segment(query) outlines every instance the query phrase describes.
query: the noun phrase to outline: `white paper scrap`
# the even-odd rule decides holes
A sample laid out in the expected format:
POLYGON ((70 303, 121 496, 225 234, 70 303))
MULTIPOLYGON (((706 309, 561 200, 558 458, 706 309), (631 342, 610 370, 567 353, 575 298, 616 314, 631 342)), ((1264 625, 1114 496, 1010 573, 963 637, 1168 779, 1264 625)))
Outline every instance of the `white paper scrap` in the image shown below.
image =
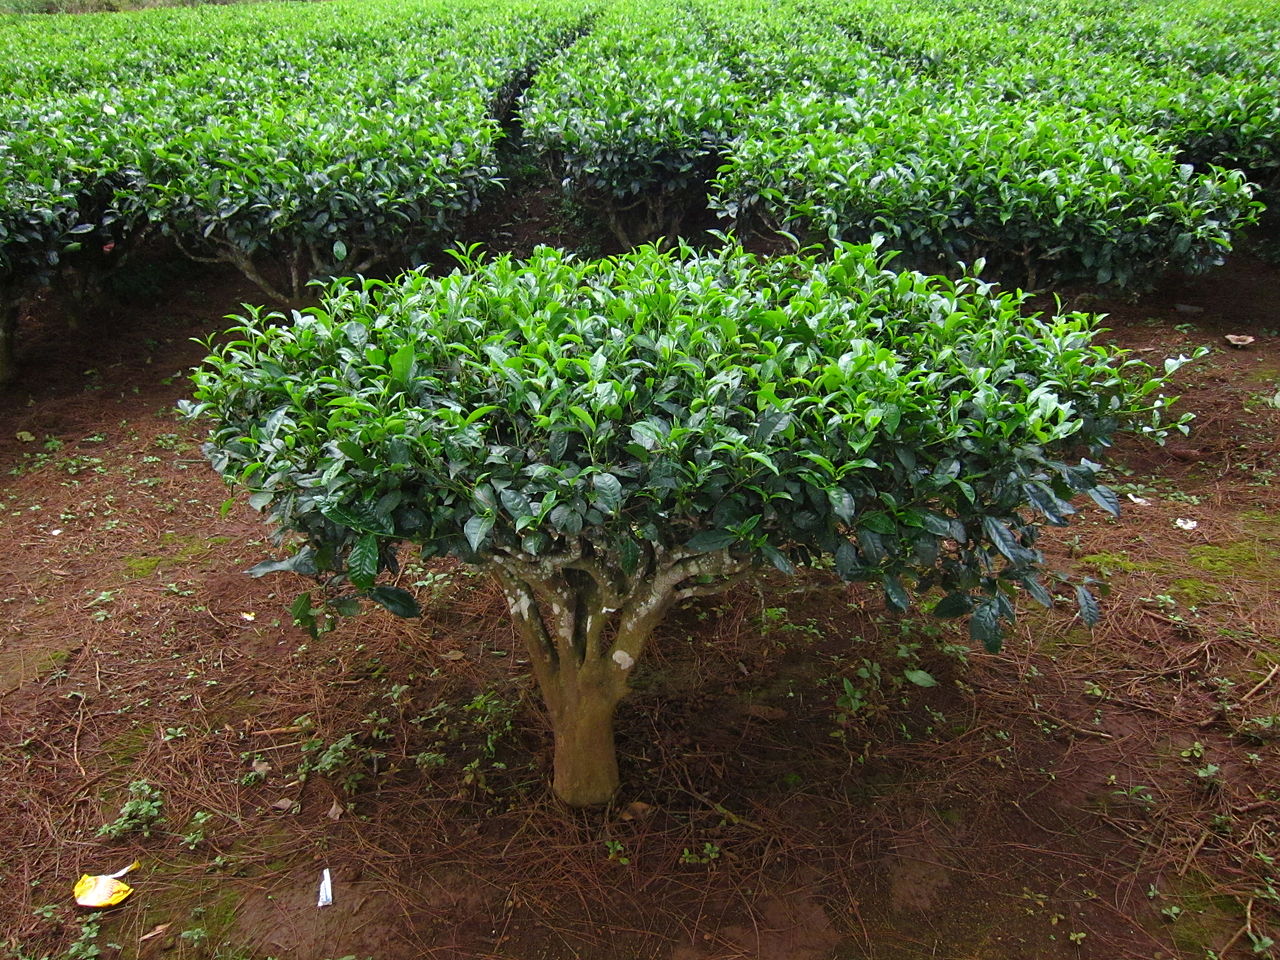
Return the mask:
POLYGON ((322 876, 320 881, 317 907, 321 908, 332 905, 333 901, 331 876, 329 868, 325 868, 322 872, 322 876))

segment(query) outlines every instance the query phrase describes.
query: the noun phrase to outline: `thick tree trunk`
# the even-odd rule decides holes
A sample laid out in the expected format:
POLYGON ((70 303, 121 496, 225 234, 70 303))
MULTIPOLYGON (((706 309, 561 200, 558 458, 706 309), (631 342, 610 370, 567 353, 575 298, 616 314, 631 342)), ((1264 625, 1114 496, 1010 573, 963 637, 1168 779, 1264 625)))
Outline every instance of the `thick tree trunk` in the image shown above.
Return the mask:
POLYGON ((496 561, 494 571, 502 586, 517 628, 527 643, 532 669, 548 707, 554 735, 554 793, 571 807, 589 807, 608 803, 620 786, 613 734, 613 716, 628 687, 628 677, 658 623, 674 602, 721 591, 746 569, 725 551, 715 555, 667 552, 651 546, 645 566, 631 576, 594 556, 584 554, 580 543, 575 550, 553 557, 508 556, 496 561))
MULTIPOLYGON (((601 673, 602 664, 585 664, 562 675, 558 670, 554 683, 556 690, 543 690, 550 712, 554 736, 554 765, 553 790, 561 800, 573 807, 586 807, 606 804, 612 799, 619 786, 619 773, 614 739, 613 718, 617 706, 626 692, 625 678, 592 677, 584 675, 601 673)), ((614 664, 614 674, 620 673, 614 664)))
POLYGON ((19 306, 18 302, 6 303, 0 298, 0 387, 14 381, 16 375, 15 344, 19 306))

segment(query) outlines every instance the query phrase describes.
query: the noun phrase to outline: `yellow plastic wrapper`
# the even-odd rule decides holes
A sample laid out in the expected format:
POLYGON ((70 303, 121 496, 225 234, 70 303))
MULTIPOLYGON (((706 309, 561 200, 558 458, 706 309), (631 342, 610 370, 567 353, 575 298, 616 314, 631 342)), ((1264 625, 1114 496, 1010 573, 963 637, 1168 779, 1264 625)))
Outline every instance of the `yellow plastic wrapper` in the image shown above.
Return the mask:
POLYGON ((96 876, 82 875, 73 888, 77 905, 86 907, 99 908, 117 905, 129 896, 133 891, 132 887, 123 882, 120 878, 141 865, 137 860, 114 874, 96 876))

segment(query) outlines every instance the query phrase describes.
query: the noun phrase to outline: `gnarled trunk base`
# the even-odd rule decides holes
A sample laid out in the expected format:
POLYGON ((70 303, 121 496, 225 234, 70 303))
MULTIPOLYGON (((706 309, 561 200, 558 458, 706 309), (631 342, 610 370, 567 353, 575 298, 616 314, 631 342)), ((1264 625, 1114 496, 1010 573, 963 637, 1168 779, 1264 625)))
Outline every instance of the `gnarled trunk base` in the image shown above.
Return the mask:
POLYGON ((721 591, 747 568, 726 551, 713 554, 681 552, 674 556, 659 546, 651 546, 643 574, 605 555, 586 554, 579 543, 576 550, 548 557, 509 556, 495 561, 494 569, 530 655, 530 663, 550 713, 555 742, 553 791, 570 807, 607 805, 620 786, 613 734, 613 716, 627 691, 629 674, 659 621, 674 602, 721 591))
MULTIPOLYGON (((574 807, 602 806, 611 800, 619 787, 619 773, 614 738, 613 717, 622 692, 599 688, 588 688, 558 709, 553 705, 551 714, 554 736, 554 766, 553 791, 563 802, 574 807)), ((548 697, 549 706, 558 697, 548 697)))

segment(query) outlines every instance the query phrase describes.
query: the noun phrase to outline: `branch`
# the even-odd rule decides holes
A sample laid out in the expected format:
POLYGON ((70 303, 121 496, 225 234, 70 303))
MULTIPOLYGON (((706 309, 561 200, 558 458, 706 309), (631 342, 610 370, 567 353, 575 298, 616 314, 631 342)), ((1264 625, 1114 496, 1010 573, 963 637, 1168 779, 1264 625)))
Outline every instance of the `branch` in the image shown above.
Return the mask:
POLYGON ((691 598, 715 596, 727 590, 751 576, 752 569, 746 568, 709 583, 701 584, 694 584, 677 590, 674 595, 677 603, 691 598))
POLYGON ((731 556, 727 549, 712 553, 690 554, 680 551, 667 570, 661 573, 659 578, 668 581, 670 587, 677 588, 686 580, 704 576, 715 577, 734 576, 750 569, 750 562, 731 556))
POLYGON ((607 608, 617 609, 622 603, 622 596, 615 583, 603 564, 594 558, 582 557, 563 565, 567 569, 572 569, 581 571, 587 574, 595 584, 600 595, 599 599, 602 605, 607 608))
POLYGON ((558 654, 556 646, 548 634, 540 613, 533 589, 524 581, 499 565, 495 565, 494 574, 502 587, 512 615, 525 637, 536 672, 552 672, 558 668, 558 654))
POLYGON ((175 244, 184 255, 195 262, 214 264, 224 263, 228 262, 228 258, 224 257, 208 257, 196 255, 186 248, 181 239, 179 234, 175 231, 172 235, 175 244))
POLYGON ((495 562, 516 565, 533 570, 567 566, 578 560, 582 555, 582 540, 574 538, 570 543, 570 547, 565 552, 556 554, 533 555, 494 545, 495 562))
POLYGON ((632 661, 638 660, 645 644, 653 630, 673 604, 683 599, 718 593, 735 583, 751 571, 750 563, 731 556, 727 550, 695 554, 680 550, 670 553, 655 545, 653 564, 654 570, 644 583, 638 584, 626 599, 622 609, 618 631, 610 651, 625 653, 632 661), (709 583, 685 583, 703 575, 718 578, 709 583))
POLYGON ((243 275, 256 285, 265 294, 270 298, 286 306, 292 305, 293 301, 278 291, 257 269, 250 258, 240 250, 230 244, 222 244, 228 252, 229 261, 237 267, 243 275))
POLYGON ((559 575, 559 568, 541 569, 537 565, 511 561, 495 560, 494 567, 501 571, 505 581, 515 585, 515 592, 508 598, 514 615, 527 622, 536 621, 542 632, 542 641, 553 649, 557 662, 571 660, 577 656, 574 646, 575 604, 567 589, 556 584, 548 573, 559 575), (548 629, 546 616, 548 612, 555 621, 552 629, 548 629))

